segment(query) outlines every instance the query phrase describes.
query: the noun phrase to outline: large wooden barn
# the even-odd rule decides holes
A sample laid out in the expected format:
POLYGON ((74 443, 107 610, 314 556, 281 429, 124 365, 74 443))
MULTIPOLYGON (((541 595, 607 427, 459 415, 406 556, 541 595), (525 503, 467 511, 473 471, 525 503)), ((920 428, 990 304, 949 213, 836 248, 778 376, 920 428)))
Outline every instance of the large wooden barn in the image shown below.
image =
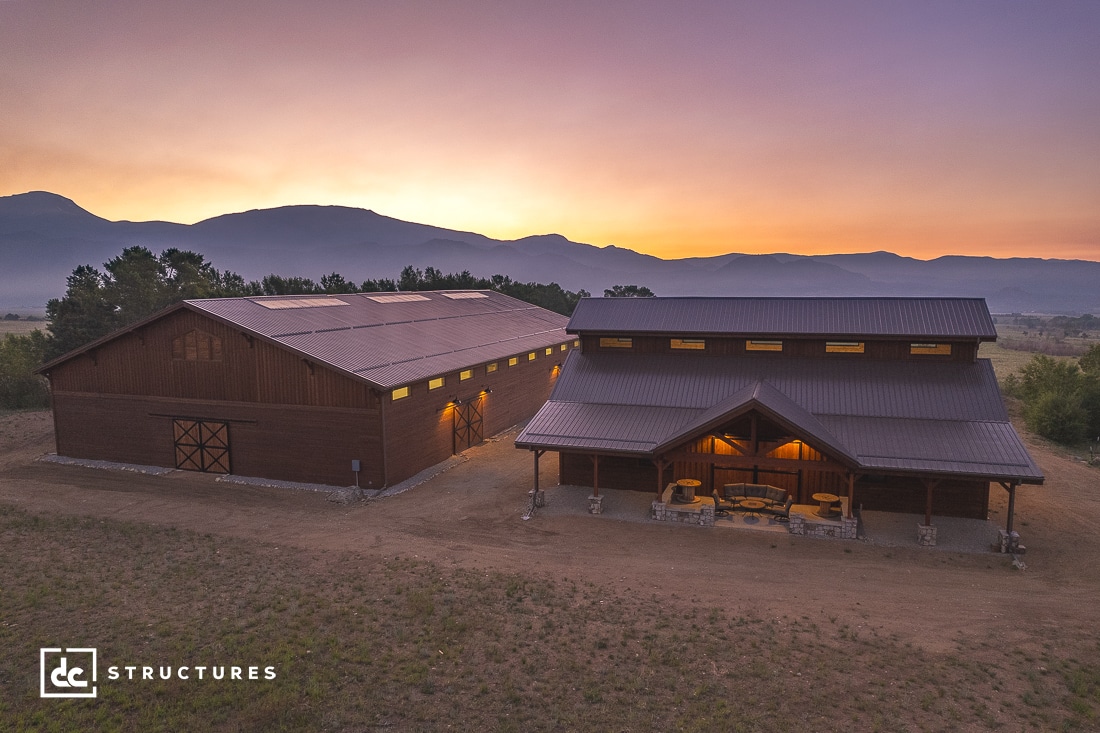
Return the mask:
POLYGON ((976 358, 980 342, 996 340, 994 325, 983 300, 948 298, 598 298, 581 300, 566 330, 581 341, 581 349, 571 354, 548 402, 517 437, 516 445, 535 452, 536 483, 539 454, 557 451, 562 484, 660 491, 673 479, 698 479, 705 494, 728 483, 764 484, 785 489, 799 503, 812 504, 815 492, 847 497, 847 507, 926 514, 986 518, 991 483, 1002 485, 1013 498, 1017 485, 1042 483, 1043 477, 1010 423, 989 360, 976 358))
POLYGON ((380 489, 400 482, 503 429, 529 418, 546 400, 563 361, 575 341, 565 333, 566 317, 492 291, 443 291, 435 292, 259 297, 186 301, 42 366, 51 384, 58 455, 306 482, 380 489))

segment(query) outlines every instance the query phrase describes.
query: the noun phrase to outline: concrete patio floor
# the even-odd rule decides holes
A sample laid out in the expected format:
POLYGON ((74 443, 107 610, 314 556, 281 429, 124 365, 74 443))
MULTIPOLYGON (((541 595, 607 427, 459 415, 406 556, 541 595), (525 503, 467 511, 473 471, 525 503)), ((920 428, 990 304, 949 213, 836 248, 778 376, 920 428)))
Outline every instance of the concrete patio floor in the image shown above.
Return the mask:
MULTIPOLYGON (((588 498, 591 493, 591 487, 560 485, 545 489, 546 506, 538 509, 535 516, 588 516, 594 521, 609 520, 651 523, 650 510, 655 494, 648 492, 606 489, 600 491, 603 501, 601 515, 591 515, 588 511, 588 498)), ((992 521, 934 516, 933 524, 937 529, 937 545, 929 550, 974 553, 990 553, 1000 528, 992 521)), ((871 511, 863 511, 859 541, 886 547, 918 547, 917 526, 924 523, 924 515, 871 511)), ((714 528, 720 530, 739 530, 788 534, 787 524, 766 516, 753 517, 742 514, 716 517, 714 528)), ((675 525, 689 530, 706 531, 710 528, 675 525)))

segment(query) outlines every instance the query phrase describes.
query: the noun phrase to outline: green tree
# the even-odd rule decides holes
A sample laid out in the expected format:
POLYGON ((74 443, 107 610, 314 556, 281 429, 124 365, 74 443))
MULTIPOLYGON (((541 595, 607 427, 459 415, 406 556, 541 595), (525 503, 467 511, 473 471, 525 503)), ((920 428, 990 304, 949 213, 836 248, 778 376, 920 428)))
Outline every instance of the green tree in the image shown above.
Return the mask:
POLYGON ((1042 354, 1037 354, 1019 370, 1017 382, 1013 388, 1017 395, 1026 402, 1032 402, 1046 392, 1064 395, 1074 395, 1082 385, 1082 374, 1077 364, 1068 360, 1058 360, 1042 354))
POLYGON ((612 288, 604 290, 604 298, 617 297, 655 297, 653 292, 647 286, 631 285, 614 285, 612 288))
POLYGON ((48 406, 48 389, 45 379, 35 374, 34 370, 43 362, 46 353, 47 339, 43 332, 37 329, 28 334, 22 335, 8 334, 0 343, 0 407, 7 409, 39 408, 48 406))
POLYGON ((340 274, 334 272, 328 275, 323 275, 320 279, 320 285, 323 291, 328 294, 334 294, 355 293, 360 291, 354 283, 349 282, 340 274))
POLYGON ((121 254, 105 263, 103 272, 87 265, 78 266, 67 279, 67 288, 64 297, 48 301, 47 308, 50 334, 46 348, 46 358, 53 358, 154 313, 163 308, 188 298, 223 297, 259 294, 259 284, 248 284, 237 274, 217 271, 201 254, 169 248, 157 256, 144 246, 125 248, 121 254))
POLYGON ((1087 352, 1078 359, 1078 365, 1082 372, 1093 377, 1100 378, 1100 344, 1095 344, 1087 352))
POLYGON ((273 274, 264 277, 258 286, 261 295, 282 295, 311 294, 324 292, 321 286, 308 278, 300 277, 284 277, 273 274))

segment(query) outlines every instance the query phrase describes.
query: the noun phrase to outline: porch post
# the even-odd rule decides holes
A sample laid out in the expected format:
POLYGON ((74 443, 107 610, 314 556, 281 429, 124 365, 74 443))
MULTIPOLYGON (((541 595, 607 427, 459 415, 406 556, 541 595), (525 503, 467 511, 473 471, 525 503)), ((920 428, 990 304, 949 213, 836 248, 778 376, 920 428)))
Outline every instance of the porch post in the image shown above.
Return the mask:
POLYGON ((933 492, 933 487, 936 482, 930 481, 925 482, 926 488, 926 503, 925 526, 931 526, 933 492))
POLYGON ((849 471, 847 475, 848 480, 847 493, 848 505, 847 514, 847 518, 853 518, 854 488, 854 480, 855 476, 854 472, 849 471))
POLYGON ((593 458, 593 496, 599 497, 599 455, 595 454, 593 458))
POLYGON ((533 451, 534 461, 533 488, 536 494, 539 490, 539 460, 542 452, 537 449, 533 451))
POLYGON ((1010 534, 1013 530, 1015 490, 1017 485, 1014 483, 1010 483, 1006 485, 1002 484, 1007 490, 1009 495, 1009 500, 1007 512, 1007 516, 1006 531, 1010 534))

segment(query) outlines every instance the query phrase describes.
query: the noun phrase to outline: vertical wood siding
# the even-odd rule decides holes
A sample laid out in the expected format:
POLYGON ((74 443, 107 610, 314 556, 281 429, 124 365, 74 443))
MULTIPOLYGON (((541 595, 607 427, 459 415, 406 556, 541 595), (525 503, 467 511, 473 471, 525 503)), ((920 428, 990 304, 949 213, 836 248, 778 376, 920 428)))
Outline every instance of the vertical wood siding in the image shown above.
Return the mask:
POLYGON ((228 423, 230 461, 233 474, 293 481, 346 486, 354 484, 351 460, 361 460, 360 486, 377 488, 383 483, 381 445, 377 412, 365 410, 117 395, 62 392, 54 395, 55 425, 58 453, 65 456, 175 467, 173 417, 228 423))
POLYGON ((426 381, 409 385, 409 396, 394 402, 387 393, 383 399, 387 480, 392 485, 452 456, 454 410, 450 403, 455 397, 465 400, 480 397, 484 437, 488 438, 531 417, 547 400, 557 375, 557 367, 567 355, 556 346, 550 356, 543 350, 536 351, 536 359, 528 361, 526 353, 521 354, 516 366, 508 367, 508 358, 500 359, 496 372, 488 373, 485 364, 474 365, 472 378, 460 382, 458 371, 444 375, 445 386, 429 391, 426 381))

